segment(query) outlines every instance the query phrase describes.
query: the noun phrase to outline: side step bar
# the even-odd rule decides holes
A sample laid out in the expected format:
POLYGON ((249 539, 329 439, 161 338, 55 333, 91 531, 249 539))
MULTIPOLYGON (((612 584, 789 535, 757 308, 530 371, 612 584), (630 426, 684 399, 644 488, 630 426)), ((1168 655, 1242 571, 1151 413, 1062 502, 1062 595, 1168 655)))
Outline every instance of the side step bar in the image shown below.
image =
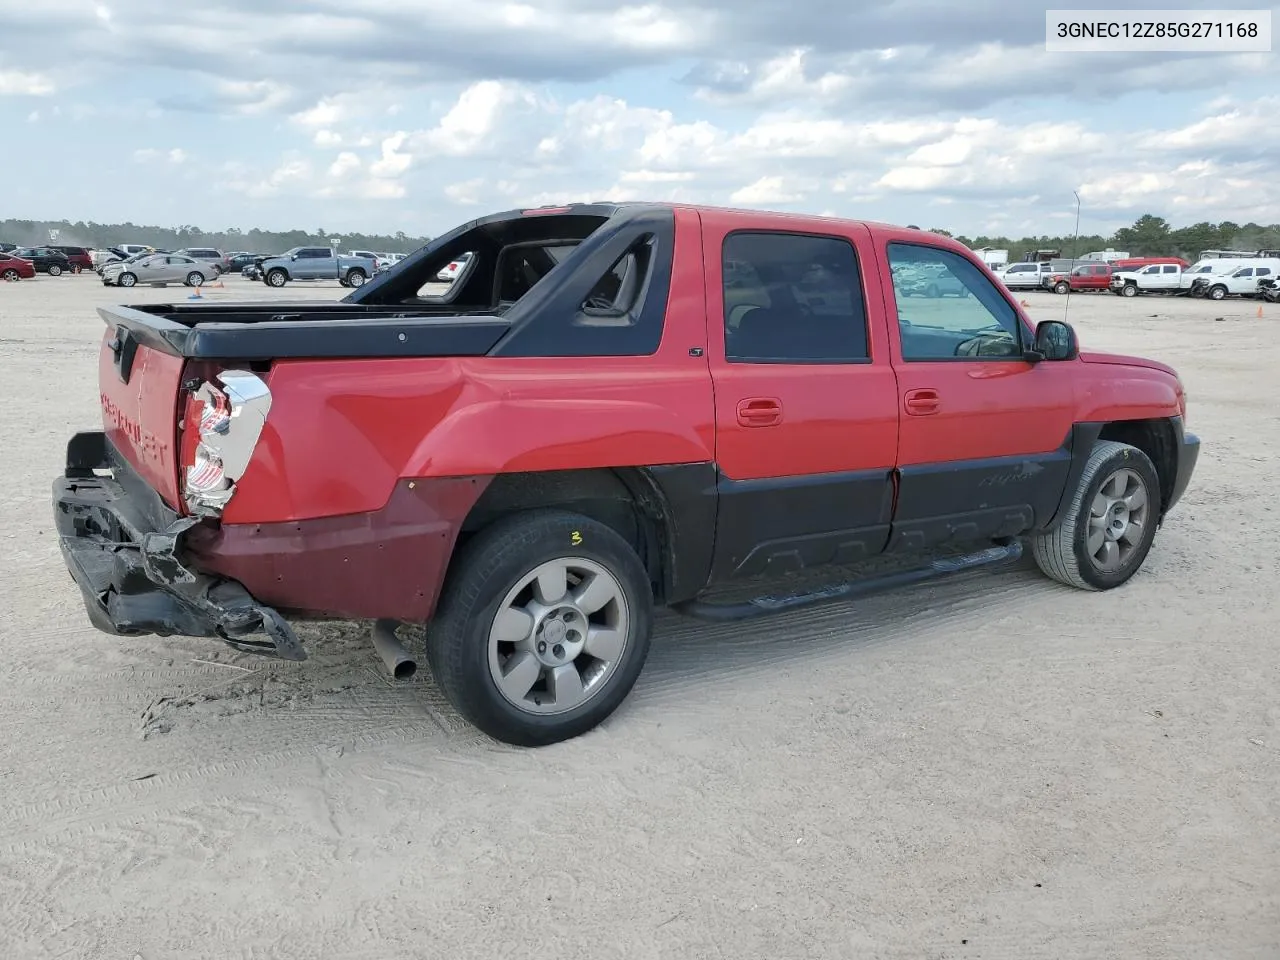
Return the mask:
POLYGON ((1022 541, 1015 540, 1010 543, 954 557, 935 560, 921 567, 877 576, 825 585, 816 589, 788 594, 758 597, 740 603, 720 603, 695 600, 674 604, 672 608, 678 613, 698 619, 714 621, 739 621, 810 605, 818 602, 867 595, 915 583, 933 580, 975 569, 1013 563, 1020 559, 1023 553, 1022 541))

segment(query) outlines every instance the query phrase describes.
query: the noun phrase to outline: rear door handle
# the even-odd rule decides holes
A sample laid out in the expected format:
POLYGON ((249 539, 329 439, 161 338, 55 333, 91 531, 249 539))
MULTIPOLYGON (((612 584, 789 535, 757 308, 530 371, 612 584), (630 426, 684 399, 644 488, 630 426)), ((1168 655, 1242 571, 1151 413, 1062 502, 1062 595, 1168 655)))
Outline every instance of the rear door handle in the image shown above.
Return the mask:
POLYGON ((782 421, 783 411, 781 401, 775 398, 748 398, 740 401, 737 405, 737 420, 740 425, 751 427, 759 427, 776 425, 782 421))
POLYGON ((936 390, 924 388, 908 391, 905 396, 905 403, 906 411, 909 415, 922 416, 935 414, 939 411, 941 404, 939 396, 936 390))

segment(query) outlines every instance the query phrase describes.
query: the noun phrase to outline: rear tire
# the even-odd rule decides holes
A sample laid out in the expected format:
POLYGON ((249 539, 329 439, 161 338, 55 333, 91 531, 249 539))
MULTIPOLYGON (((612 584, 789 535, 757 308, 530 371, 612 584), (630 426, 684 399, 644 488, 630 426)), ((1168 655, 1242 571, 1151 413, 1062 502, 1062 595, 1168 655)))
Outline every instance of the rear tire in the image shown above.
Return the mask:
POLYGON ((6 269, 2 275, 2 279, 6 282, 16 282, 20 280, 21 276, 17 270, 11 269, 6 269))
POLYGON ((361 269, 351 269, 346 276, 347 285, 351 287, 357 288, 363 285, 366 280, 366 274, 361 269))
POLYGON ((1054 289, 1057 294, 1062 295, 1067 294, 1070 290, 1069 284, 1065 281, 1061 281, 1055 285, 1054 289))
POLYGON ((1112 441, 1096 442, 1062 522, 1055 530, 1031 537, 1032 554, 1040 570, 1050 578, 1067 585, 1094 591, 1112 589, 1128 581, 1141 567, 1153 543, 1160 511, 1160 486, 1158 473, 1148 456, 1136 447, 1112 441))
POLYGON ((587 517, 559 509, 539 509, 502 518, 479 533, 460 550, 450 570, 435 619, 427 630, 427 658, 441 692, 469 722, 496 740, 519 746, 541 746, 573 738, 597 726, 617 709, 635 684, 648 654, 653 618, 653 596, 649 578, 634 549, 614 530, 587 517))

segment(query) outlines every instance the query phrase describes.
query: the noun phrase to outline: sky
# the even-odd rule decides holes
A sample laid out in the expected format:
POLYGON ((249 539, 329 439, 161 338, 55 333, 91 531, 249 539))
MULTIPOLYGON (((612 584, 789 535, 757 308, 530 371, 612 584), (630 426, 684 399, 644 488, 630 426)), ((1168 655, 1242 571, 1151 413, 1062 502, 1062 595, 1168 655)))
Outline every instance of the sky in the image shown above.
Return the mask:
MULTIPOLYGON (((1045 6, 978 0, 665 0, 628 6, 605 0, 542 0, 536 3, 449 0, 12 0, 0 6, 0 217, 231 227, 435 235, 483 213, 528 206, 595 200, 670 200, 912 223, 970 235, 1070 234, 1081 194, 1081 233, 1108 233, 1148 212, 1182 225, 1205 220, 1280 222, 1280 61, 1275 53, 1046 53, 1045 6)), ((1125 8, 1198 6, 1126 0, 1125 8)))

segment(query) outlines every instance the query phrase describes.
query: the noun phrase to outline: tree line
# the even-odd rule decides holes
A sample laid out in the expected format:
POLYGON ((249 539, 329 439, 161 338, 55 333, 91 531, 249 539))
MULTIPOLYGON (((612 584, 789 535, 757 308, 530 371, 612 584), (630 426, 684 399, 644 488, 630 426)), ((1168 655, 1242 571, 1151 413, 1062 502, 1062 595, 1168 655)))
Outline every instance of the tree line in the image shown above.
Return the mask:
POLYGON ((1074 257, 1109 247, 1138 256, 1178 256, 1194 261, 1202 250, 1221 249, 1248 251, 1280 249, 1280 223, 1266 226, 1251 222, 1243 224, 1227 221, 1218 223, 1202 222, 1175 229, 1165 218, 1145 213, 1130 226, 1121 228, 1109 237, 1100 235, 1024 237, 1020 238, 956 235, 944 229, 932 230, 952 237, 973 249, 1007 249, 1011 260, 1019 260, 1027 251, 1047 249, 1062 250, 1062 257, 1074 257))
POLYGON ((279 253, 296 246, 328 246, 331 238, 340 238, 340 249, 357 249, 383 253, 411 253, 428 241, 430 237, 411 237, 402 232, 386 235, 326 231, 322 226, 316 230, 269 231, 256 228, 245 231, 235 228, 219 231, 207 231, 192 225, 173 227, 127 223, 107 223, 0 219, 0 241, 29 246, 52 243, 101 249, 123 243, 141 243, 170 251, 188 247, 214 247, 225 252, 279 253), (50 241, 50 230, 58 230, 58 240, 50 241))
MULTIPOLYGON (((389 235, 302 230, 278 231, 229 229, 222 231, 206 231, 191 225, 172 227, 126 223, 107 224, 79 221, 37 221, 0 219, 0 240, 22 245, 49 243, 49 230, 59 230, 57 243, 103 248, 121 243, 142 243, 171 250, 194 246, 212 246, 227 252, 279 253, 296 246, 313 245, 327 246, 331 237, 339 237, 342 249, 360 249, 391 253, 410 253, 431 238, 409 236, 402 232, 389 235)), ((1159 215, 1143 214, 1132 225, 1118 229, 1113 235, 1057 236, 1011 237, 957 235, 942 227, 931 231, 952 237, 972 248, 1007 249, 1014 261, 1030 250, 1057 249, 1066 258, 1109 247, 1139 256, 1180 256, 1193 261, 1203 249, 1259 250, 1280 248, 1280 224, 1265 226, 1256 223, 1204 222, 1176 228, 1159 215)))

